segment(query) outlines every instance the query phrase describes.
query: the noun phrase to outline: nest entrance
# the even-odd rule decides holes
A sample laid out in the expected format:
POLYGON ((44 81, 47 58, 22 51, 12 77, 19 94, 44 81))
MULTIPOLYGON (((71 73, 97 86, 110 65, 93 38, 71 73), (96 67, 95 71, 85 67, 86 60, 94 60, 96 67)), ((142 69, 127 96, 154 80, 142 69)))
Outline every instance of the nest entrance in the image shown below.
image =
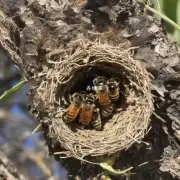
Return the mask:
MULTIPOLYGON (((93 89, 93 80, 98 76, 104 77, 107 79, 114 77, 118 78, 119 82, 120 93, 120 97, 118 101, 114 104, 115 106, 114 113, 108 118, 102 120, 102 128, 107 121, 107 120, 111 118, 116 112, 116 110, 121 109, 119 108, 123 109, 127 108, 128 105, 125 100, 125 87, 123 86, 127 86, 130 82, 128 82, 128 80, 125 76, 125 71, 124 73, 121 67, 121 66, 114 65, 107 63, 99 63, 101 64, 96 64, 93 66, 89 66, 81 68, 77 71, 74 74, 72 78, 66 85, 64 88, 64 91, 58 91, 57 95, 56 97, 58 101, 58 99, 63 96, 66 102, 67 103, 62 102, 62 106, 67 108, 70 104, 70 100, 69 98, 73 93, 80 92, 85 92, 88 94, 93 93, 94 95, 96 94, 94 90, 93 89), (58 94, 58 93, 63 92, 65 93, 63 94, 58 94)), ((75 132, 79 129, 85 128, 86 129, 94 129, 90 123, 88 126, 83 127, 84 126, 79 125, 77 121, 74 121, 70 123, 68 127, 72 129, 74 133, 75 132)))
POLYGON ((65 49, 60 52, 59 60, 55 59, 48 62, 54 65, 51 69, 47 69, 46 73, 46 77, 38 89, 38 93, 43 100, 48 109, 52 123, 49 127, 48 137, 62 148, 61 154, 69 157, 72 156, 76 158, 90 155, 92 156, 96 156, 115 153, 120 150, 128 148, 135 142, 141 141, 146 133, 150 121, 150 117, 153 111, 153 99, 151 93, 151 82, 149 74, 140 62, 133 59, 129 50, 125 49, 121 46, 116 47, 105 44, 90 42, 86 40, 80 40, 71 44, 65 49), (86 90, 87 86, 92 85, 93 74, 101 75, 108 78, 114 76, 120 78, 120 87, 123 92, 124 102, 128 104, 127 108, 123 109, 119 106, 113 116, 104 125, 102 131, 97 131, 94 129, 76 129, 76 131, 64 122, 62 118, 65 111, 63 104, 64 101, 68 101, 68 94, 71 94, 75 92, 86 90), (59 102, 58 107, 54 102, 59 102))
POLYGON ((89 66, 81 68, 75 72, 72 78, 65 86, 62 92, 61 85, 58 89, 60 90, 58 92, 57 90, 56 100, 57 100, 63 96, 64 96, 67 102, 69 103, 69 96, 67 95, 71 95, 74 93, 83 91, 87 93, 95 93, 95 91, 93 89, 93 79, 98 76, 102 76, 108 79, 113 78, 111 77, 116 77, 119 79, 120 83, 119 85, 120 89, 121 97, 118 102, 117 104, 124 99, 124 92, 125 90, 124 85, 126 85, 129 83, 127 77, 126 79, 125 73, 122 69, 121 71, 121 66, 118 67, 116 64, 113 68, 113 65, 108 63, 99 63, 101 64, 96 64, 93 66, 89 66))

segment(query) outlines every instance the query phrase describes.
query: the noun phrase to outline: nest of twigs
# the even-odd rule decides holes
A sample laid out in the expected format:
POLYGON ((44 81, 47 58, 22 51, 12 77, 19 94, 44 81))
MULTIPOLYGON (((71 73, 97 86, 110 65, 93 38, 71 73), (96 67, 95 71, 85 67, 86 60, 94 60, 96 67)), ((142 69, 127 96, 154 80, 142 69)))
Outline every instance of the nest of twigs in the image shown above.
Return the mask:
POLYGON ((140 142, 146 133, 150 121, 150 117, 153 111, 153 101, 151 93, 151 84, 149 74, 140 62, 132 58, 132 48, 124 50, 123 45, 116 47, 111 46, 107 44, 102 44, 98 42, 90 42, 87 40, 80 40, 72 43, 63 49, 54 51, 47 55, 49 68, 44 68, 42 76, 46 75, 37 91, 39 96, 43 99, 44 103, 48 110, 51 122, 53 123, 49 126, 48 137, 51 138, 55 143, 60 145, 61 149, 59 149, 61 156, 80 158, 89 155, 96 156, 115 153, 123 149, 129 148, 134 142, 140 142), (116 106, 116 109, 111 118, 107 120, 103 121, 103 128, 100 132, 94 129, 88 128, 83 129, 75 122, 68 124, 65 123, 62 118, 69 101, 69 95, 75 92, 87 90, 87 86, 91 86, 92 79, 94 78, 94 74, 108 78, 111 77, 118 77, 120 80, 120 99, 116 106))

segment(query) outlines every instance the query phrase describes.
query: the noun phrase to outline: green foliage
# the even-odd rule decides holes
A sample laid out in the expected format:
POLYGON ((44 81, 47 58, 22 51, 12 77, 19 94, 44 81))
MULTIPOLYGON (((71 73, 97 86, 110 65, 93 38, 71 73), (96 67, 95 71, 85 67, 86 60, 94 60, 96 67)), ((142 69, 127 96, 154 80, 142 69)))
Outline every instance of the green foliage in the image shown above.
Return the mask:
MULTIPOLYGON (((178 0, 160 0, 160 4, 161 12, 162 12, 172 20, 175 22, 177 22, 177 18, 176 14, 177 10, 176 8, 177 6, 178 0)), ((168 23, 166 22, 164 22, 167 32, 172 33, 173 33, 175 29, 168 23)))
POLYGON ((16 93, 19 89, 23 87, 25 83, 25 81, 20 81, 19 83, 14 86, 10 89, 4 92, 0 97, 0 101, 3 100, 4 100, 10 96, 16 93))
POLYGON ((107 163, 100 163, 100 165, 103 169, 107 171, 107 173, 114 176, 123 175, 123 174, 126 175, 131 172, 129 171, 134 168, 131 167, 125 170, 123 170, 117 169, 117 170, 112 167, 112 166, 107 163))
POLYGON ((154 13, 156 18, 160 20, 160 19, 164 20, 164 24, 163 22, 166 31, 167 31, 169 37, 176 42, 180 47, 180 0, 154 0, 155 9, 151 7, 142 0, 137 0, 139 3, 144 4, 145 8, 150 11, 154 13))
POLYGON ((127 168, 129 169, 122 170, 118 169, 114 169, 112 166, 114 165, 115 161, 118 156, 118 153, 116 153, 114 154, 109 156, 105 156, 99 157, 99 159, 98 160, 102 163, 98 164, 103 168, 106 175, 114 175, 112 176, 124 175, 122 174, 126 175, 130 174, 130 170, 134 168, 133 167, 127 168))
MULTIPOLYGON (((173 21, 178 25, 180 26, 180 0, 154 0, 155 5, 155 9, 159 12, 165 15, 173 21)), ((165 28, 166 32, 167 30, 168 35, 170 38, 178 43, 179 46, 180 44, 180 32, 178 28, 167 21, 165 20, 163 24, 165 28)), ((162 16, 161 18, 163 19, 162 16)))

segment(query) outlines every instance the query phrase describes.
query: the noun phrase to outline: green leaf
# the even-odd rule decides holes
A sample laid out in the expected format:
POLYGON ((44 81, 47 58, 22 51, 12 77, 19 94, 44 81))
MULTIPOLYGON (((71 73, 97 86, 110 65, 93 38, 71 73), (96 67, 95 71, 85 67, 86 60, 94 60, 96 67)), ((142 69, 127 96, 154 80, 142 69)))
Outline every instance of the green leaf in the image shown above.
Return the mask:
MULTIPOLYGON (((177 6, 176 16, 177 18, 177 23, 180 27, 180 0, 179 0, 177 6)), ((180 32, 176 30, 175 35, 174 36, 176 40, 179 47, 180 47, 180 32)))
POLYGON ((118 169, 117 170, 112 167, 114 164, 116 159, 119 154, 120 153, 116 153, 114 154, 113 154, 109 156, 103 156, 99 157, 99 161, 101 161, 101 163, 99 165, 104 169, 106 174, 109 174, 115 176, 125 174, 127 175, 132 168, 132 167, 122 171, 118 169))
MULTIPOLYGON (((177 4, 179 0, 164 0, 163 3, 162 9, 163 9, 165 15, 171 19, 172 21, 177 22, 177 18, 176 14, 177 10, 177 4)), ((165 22, 165 25, 166 31, 172 34, 173 34, 173 33, 175 29, 172 25, 167 22, 165 22)))
POLYGON ((125 174, 125 175, 129 173, 132 168, 133 170, 133 167, 131 167, 125 170, 115 169, 110 165, 106 163, 100 163, 100 166, 104 169, 108 171, 108 173, 115 176, 125 174))
POLYGON ((167 32, 168 38, 169 38, 176 42, 180 47, 180 32, 179 28, 180 24, 180 0, 155 0, 155 8, 158 12, 163 14, 167 16, 169 18, 174 22, 177 24, 175 25, 173 25, 170 21, 169 23, 168 19, 162 18, 165 20, 163 24, 167 32))
MULTIPOLYGON (((178 30, 179 32, 180 30, 180 26, 175 22, 169 18, 165 15, 159 12, 153 8, 150 7, 150 6, 143 3, 145 7, 146 9, 161 17, 161 18, 167 22, 172 26, 178 30)), ((142 2, 139 0, 137 1, 140 2, 142 5, 142 2)))
MULTIPOLYGON (((164 0, 154 0, 154 7, 158 12, 163 13, 164 13, 163 10, 162 6, 163 7, 164 0)), ((156 15, 155 14, 156 19, 160 20, 161 19, 160 16, 156 15)))
POLYGON ((7 98, 11 95, 15 94, 18 90, 24 86, 25 82, 24 80, 22 81, 21 81, 13 87, 10 89, 4 92, 0 97, 0 101, 5 99, 6 98, 7 98))
POLYGON ((113 166, 118 155, 118 153, 114 153, 116 154, 113 154, 109 156, 105 156, 104 158, 104 162, 111 166, 113 166))
POLYGON ((108 155, 110 156, 107 155, 96 157, 98 161, 102 163, 106 163, 111 166, 113 166, 114 163, 119 153, 114 153, 116 154, 108 155))
POLYGON ((177 9, 176 14, 177 20, 177 24, 180 25, 180 0, 179 0, 177 4, 177 9))

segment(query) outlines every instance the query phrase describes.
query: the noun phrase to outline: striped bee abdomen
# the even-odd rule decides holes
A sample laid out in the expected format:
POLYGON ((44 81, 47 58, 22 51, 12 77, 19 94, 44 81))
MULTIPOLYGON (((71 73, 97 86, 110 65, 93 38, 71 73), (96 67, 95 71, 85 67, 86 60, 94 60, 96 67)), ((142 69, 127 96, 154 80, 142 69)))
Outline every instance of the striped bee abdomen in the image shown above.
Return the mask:
POLYGON ((109 105, 110 105, 110 100, 108 94, 107 95, 105 94, 99 94, 98 97, 100 106, 105 107, 109 105))
POLYGON ((94 110, 93 118, 91 122, 92 126, 97 130, 101 130, 102 129, 102 125, 100 113, 98 108, 94 110))
POLYGON ((82 104, 82 106, 79 117, 79 123, 81 123, 81 124, 86 126, 87 125, 91 122, 93 114, 94 106, 96 106, 92 103, 91 103, 87 100, 86 102, 82 104))
POLYGON ((114 109, 114 105, 112 104, 109 105, 105 107, 102 107, 101 110, 101 116, 103 119, 106 118, 110 117, 113 113, 114 109))
POLYGON ((109 96, 110 100, 113 102, 114 102, 118 101, 119 97, 119 91, 117 90, 114 94, 110 93, 109 96))
POLYGON ((115 81, 113 78, 108 81, 109 96, 109 97, 112 102, 117 102, 119 98, 120 94, 119 96, 120 92, 119 94, 119 82, 115 81))
POLYGON ((79 113, 80 109, 81 108, 73 104, 71 104, 68 109, 64 118, 64 121, 68 123, 74 121, 79 113))

